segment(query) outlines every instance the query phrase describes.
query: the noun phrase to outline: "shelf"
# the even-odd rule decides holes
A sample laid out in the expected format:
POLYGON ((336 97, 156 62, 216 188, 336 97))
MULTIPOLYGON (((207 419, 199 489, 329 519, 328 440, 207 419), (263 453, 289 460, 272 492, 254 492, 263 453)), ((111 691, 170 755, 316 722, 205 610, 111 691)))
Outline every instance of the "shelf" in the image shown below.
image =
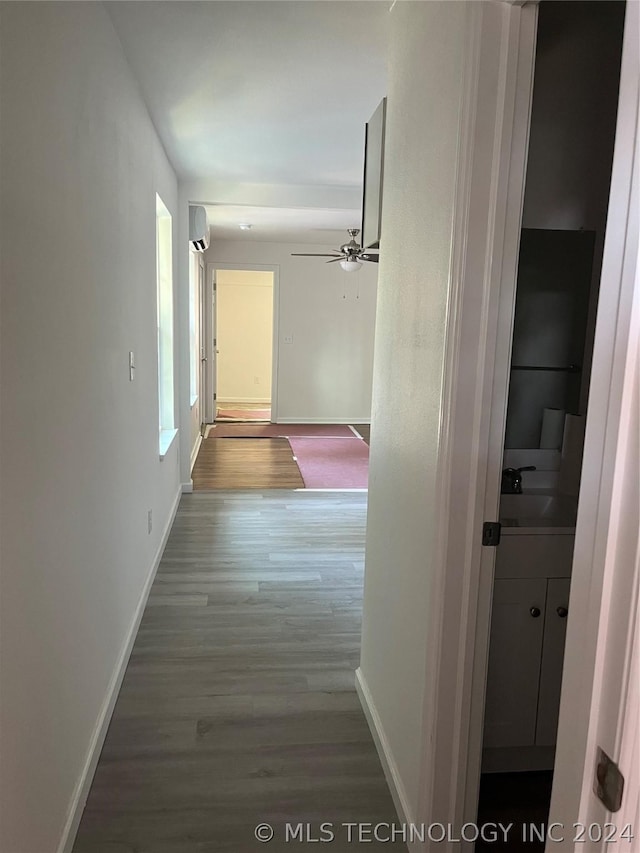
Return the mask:
POLYGON ((535 371, 558 372, 563 372, 576 374, 581 372, 581 366, 572 364, 564 367, 558 366, 543 366, 521 365, 512 365, 510 370, 519 371, 535 371))

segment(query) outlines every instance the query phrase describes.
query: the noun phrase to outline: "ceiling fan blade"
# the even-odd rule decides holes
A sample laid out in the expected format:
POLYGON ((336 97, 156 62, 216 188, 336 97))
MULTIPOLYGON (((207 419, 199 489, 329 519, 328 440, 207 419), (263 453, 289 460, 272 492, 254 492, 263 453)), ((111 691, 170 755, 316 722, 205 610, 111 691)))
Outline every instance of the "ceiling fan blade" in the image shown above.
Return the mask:
POLYGON ((379 262, 379 255, 361 254, 358 259, 360 260, 377 263, 379 262))
POLYGON ((335 257, 330 260, 326 261, 326 263, 331 263, 344 260, 346 259, 342 256, 338 256, 336 257, 335 257))
POLYGON ((322 253, 292 253, 291 256, 319 257, 332 257, 330 258, 338 257, 338 258, 343 256, 341 255, 338 256, 334 254, 322 253))

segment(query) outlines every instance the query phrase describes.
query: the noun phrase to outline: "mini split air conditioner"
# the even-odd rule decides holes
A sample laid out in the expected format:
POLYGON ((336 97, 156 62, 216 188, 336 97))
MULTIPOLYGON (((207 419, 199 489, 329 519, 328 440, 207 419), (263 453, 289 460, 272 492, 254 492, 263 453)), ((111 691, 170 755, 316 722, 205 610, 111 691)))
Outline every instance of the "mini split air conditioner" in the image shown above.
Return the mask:
POLYGON ((202 206, 196 205, 189 205, 189 235, 190 247, 197 252, 203 252, 209 247, 210 241, 210 234, 207 219, 206 209, 202 206))

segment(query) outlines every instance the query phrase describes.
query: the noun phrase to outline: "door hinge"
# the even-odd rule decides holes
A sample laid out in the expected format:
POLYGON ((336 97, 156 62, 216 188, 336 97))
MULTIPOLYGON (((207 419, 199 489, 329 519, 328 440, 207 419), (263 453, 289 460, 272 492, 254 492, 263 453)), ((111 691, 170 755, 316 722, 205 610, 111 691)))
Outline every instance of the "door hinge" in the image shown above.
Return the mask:
POLYGON ((217 394, 218 393, 214 392, 213 397, 214 401, 218 400, 217 399, 217 394))
POLYGON ((483 546, 496 546, 500 543, 501 533, 501 526, 500 522, 484 522, 483 526, 482 543, 483 546))
POLYGON ((597 747, 596 770, 593 790, 596 795, 610 812, 615 813, 621 809, 624 786, 624 778, 618 766, 602 749, 597 747))
POLYGON ((215 337, 213 340, 213 346, 216 347, 217 345, 217 340, 215 337))

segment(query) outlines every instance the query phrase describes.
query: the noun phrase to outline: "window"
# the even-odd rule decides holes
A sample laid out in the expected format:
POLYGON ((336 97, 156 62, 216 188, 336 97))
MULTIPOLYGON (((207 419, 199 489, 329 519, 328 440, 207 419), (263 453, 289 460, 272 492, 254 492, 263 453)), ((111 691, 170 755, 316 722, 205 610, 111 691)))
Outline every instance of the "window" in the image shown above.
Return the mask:
POLYGON ((172 217, 160 197, 156 194, 156 239, 157 261, 157 317, 158 339, 158 383, 159 405, 159 437, 160 457, 164 457, 177 432, 175 428, 174 399, 173 309, 172 228, 172 217))

